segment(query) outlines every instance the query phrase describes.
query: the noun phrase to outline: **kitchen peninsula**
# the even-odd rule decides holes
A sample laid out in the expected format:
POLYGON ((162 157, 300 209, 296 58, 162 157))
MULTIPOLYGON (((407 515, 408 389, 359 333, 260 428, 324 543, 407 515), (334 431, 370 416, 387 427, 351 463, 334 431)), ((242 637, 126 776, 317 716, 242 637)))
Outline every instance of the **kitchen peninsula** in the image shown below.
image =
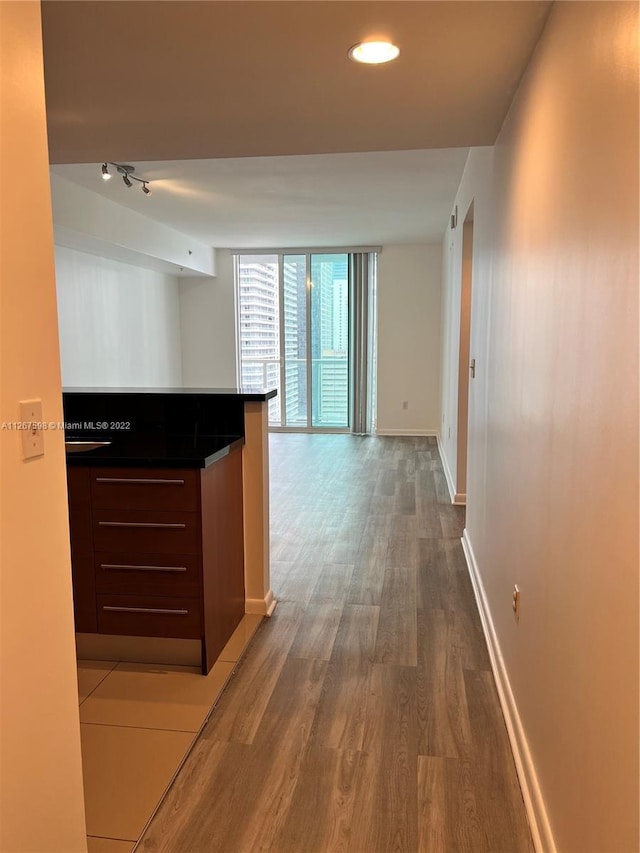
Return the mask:
POLYGON ((207 673, 245 612, 268 616, 275 605, 269 580, 268 400, 276 395, 275 389, 123 388, 66 388, 63 395, 67 457, 74 596, 78 652, 81 657, 113 657, 157 663, 196 663, 207 673))

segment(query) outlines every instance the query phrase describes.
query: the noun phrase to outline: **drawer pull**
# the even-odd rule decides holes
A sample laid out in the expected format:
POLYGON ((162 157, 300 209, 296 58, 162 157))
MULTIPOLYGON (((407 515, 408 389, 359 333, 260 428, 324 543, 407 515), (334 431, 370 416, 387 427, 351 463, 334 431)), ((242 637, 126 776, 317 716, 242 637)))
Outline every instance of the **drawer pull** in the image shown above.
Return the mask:
POLYGON ((96 477, 94 482, 102 483, 125 484, 134 484, 151 485, 155 484, 162 485, 179 485, 183 486, 185 483, 185 479, 141 478, 122 478, 96 477))
POLYGON ((99 521, 98 525, 102 527, 135 528, 153 528, 176 529, 184 529, 188 526, 184 523, 156 523, 150 522, 146 523, 140 522, 126 522, 104 521, 99 521))
POLYGON ((176 573, 183 573, 187 571, 187 567, 157 566, 118 564, 100 564, 101 569, 110 570, 150 571, 176 573))
POLYGON ((103 611, 118 612, 145 613, 159 615, 188 615, 189 610, 183 609, 146 608, 140 607, 112 606, 103 605, 103 611))

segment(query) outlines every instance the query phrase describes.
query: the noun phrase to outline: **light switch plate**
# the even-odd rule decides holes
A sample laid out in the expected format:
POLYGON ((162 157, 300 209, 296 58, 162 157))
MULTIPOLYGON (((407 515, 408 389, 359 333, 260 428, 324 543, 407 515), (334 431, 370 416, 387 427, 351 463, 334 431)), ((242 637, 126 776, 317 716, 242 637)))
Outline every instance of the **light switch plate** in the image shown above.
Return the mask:
POLYGON ((23 459, 28 459, 38 457, 44 455, 44 433, 42 427, 42 402, 39 398, 34 400, 20 401, 20 417, 22 429, 22 437, 23 459))

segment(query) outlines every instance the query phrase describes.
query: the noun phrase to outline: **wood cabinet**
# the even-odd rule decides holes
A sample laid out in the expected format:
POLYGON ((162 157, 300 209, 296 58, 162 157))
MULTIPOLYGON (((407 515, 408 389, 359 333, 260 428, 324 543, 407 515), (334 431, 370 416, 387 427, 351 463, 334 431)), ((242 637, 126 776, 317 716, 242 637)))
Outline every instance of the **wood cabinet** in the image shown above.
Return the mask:
POLYGON ((243 504, 242 497, 242 456, 238 447, 205 469, 69 467, 68 480, 76 631, 135 636, 151 636, 202 640, 202 672, 208 672, 244 614, 243 504))
POLYGON ((97 631, 96 595, 95 580, 93 570, 93 553, 89 469, 85 468, 69 468, 67 474, 71 547, 72 575, 75 621, 76 631, 90 633, 97 631))

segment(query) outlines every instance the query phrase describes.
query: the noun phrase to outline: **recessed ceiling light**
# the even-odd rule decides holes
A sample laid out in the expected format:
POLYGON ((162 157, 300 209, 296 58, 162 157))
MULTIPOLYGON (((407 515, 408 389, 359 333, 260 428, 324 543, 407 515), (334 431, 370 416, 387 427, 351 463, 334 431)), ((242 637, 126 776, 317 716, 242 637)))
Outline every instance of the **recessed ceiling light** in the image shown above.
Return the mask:
POLYGON ((399 48, 390 42, 384 41, 370 41, 359 43, 353 46, 348 53, 349 58, 356 62, 368 64, 382 64, 396 59, 400 52, 399 48))

